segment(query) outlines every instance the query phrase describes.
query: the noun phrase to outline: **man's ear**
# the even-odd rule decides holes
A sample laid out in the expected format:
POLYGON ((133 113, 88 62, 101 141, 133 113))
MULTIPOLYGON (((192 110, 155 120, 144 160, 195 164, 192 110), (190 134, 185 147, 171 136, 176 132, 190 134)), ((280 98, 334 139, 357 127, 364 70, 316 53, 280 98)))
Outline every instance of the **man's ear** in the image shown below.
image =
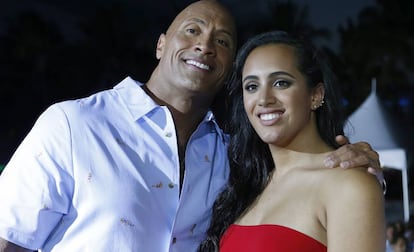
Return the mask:
POLYGON ((163 51, 165 44, 165 34, 161 34, 159 37, 157 44, 156 51, 156 57, 158 60, 162 57, 163 51))

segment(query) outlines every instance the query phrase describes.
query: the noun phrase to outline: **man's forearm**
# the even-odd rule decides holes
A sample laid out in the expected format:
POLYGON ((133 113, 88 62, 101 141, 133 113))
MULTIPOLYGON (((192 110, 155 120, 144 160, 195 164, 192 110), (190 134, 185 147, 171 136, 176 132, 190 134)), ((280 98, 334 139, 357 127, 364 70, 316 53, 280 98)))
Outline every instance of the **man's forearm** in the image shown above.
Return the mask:
POLYGON ((19 246, 15 244, 1 238, 0 239, 0 252, 31 252, 34 250, 30 250, 19 246))

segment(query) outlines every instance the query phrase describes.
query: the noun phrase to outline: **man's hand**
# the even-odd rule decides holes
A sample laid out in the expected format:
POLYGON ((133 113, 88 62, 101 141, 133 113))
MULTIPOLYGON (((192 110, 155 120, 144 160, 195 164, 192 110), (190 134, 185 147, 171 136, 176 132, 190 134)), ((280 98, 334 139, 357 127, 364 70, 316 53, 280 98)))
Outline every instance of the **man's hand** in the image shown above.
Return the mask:
POLYGON ((325 160, 325 167, 334 167, 339 166, 343 168, 366 167, 371 174, 376 175, 379 179, 383 180, 383 172, 380 165, 378 153, 372 149, 369 143, 363 142, 359 142, 352 144, 350 144, 348 139, 342 135, 338 135, 335 140, 342 146, 330 154, 325 160))
POLYGON ((359 142, 352 144, 350 144, 348 139, 342 135, 338 135, 335 139, 338 144, 343 146, 332 152, 324 161, 326 167, 330 168, 339 166, 343 168, 366 167, 368 172, 376 176, 383 189, 384 196, 387 190, 387 186, 381 166, 379 160, 379 156, 377 152, 373 150, 371 146, 366 142, 359 142))

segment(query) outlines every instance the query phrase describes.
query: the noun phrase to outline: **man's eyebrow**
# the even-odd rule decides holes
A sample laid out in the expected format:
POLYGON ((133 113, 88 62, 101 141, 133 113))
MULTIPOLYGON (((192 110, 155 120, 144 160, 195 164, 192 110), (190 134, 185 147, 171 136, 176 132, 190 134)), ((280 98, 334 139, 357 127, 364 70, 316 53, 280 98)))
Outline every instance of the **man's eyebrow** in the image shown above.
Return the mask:
MULTIPOLYGON (((191 21, 204 25, 206 25, 206 22, 203 20, 199 18, 195 18, 195 17, 188 20, 189 21, 191 22, 191 21)), ((229 31, 225 29, 219 29, 218 32, 221 32, 226 34, 232 38, 236 35, 233 34, 229 31)))
POLYGON ((198 18, 192 18, 187 21, 191 21, 199 23, 204 25, 207 23, 203 20, 198 18))

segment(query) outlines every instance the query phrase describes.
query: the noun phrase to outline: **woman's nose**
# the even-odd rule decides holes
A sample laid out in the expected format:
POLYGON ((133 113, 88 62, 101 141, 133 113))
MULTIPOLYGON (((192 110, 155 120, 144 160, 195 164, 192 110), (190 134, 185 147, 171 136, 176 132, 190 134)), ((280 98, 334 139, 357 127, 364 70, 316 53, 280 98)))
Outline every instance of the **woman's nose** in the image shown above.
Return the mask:
POLYGON ((260 106, 268 106, 270 104, 274 104, 276 102, 276 98, 271 90, 270 90, 266 88, 266 89, 261 90, 259 95, 258 104, 260 106))

